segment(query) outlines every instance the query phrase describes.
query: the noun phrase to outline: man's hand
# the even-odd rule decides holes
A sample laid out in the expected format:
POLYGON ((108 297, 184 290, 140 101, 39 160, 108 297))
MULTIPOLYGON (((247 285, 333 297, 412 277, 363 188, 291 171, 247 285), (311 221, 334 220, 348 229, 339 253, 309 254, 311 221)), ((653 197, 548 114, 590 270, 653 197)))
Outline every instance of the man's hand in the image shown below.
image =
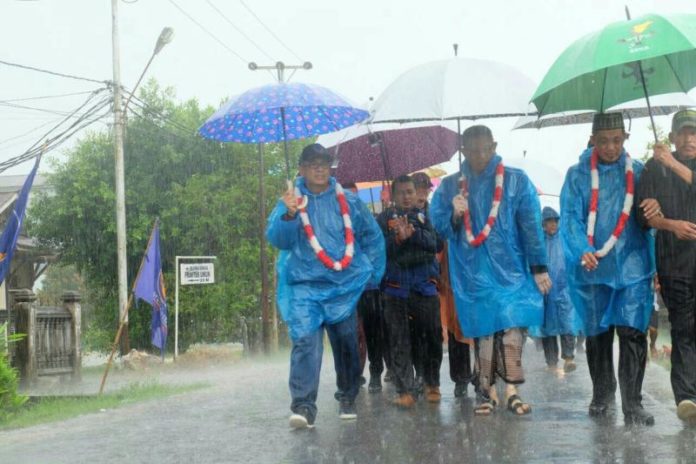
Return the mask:
POLYGON ((534 279, 537 286, 540 292, 544 295, 548 294, 552 286, 552 282, 547 272, 542 272, 544 273, 534 274, 534 279))
POLYGON ((659 216, 663 216, 659 202, 655 199, 651 198, 646 198, 639 205, 642 210, 646 220, 649 220, 654 217, 659 216))
POLYGON ((455 217, 461 216, 464 212, 466 208, 466 201, 464 197, 460 194, 454 196, 452 201, 453 209, 453 213, 455 217))
POLYGON ((287 180, 287 185, 288 187, 282 197, 282 200, 285 205, 287 209, 287 215, 293 217, 295 216, 298 208, 297 199, 295 195, 294 189, 291 181, 287 180))
POLYGON ((671 232, 675 234, 678 239, 683 240, 696 240, 696 224, 692 223, 688 221, 678 220, 672 220, 670 228, 671 232))
POLYGON ((594 271, 598 266, 599 262, 597 258, 593 252, 587 252, 582 255, 580 265, 583 266, 586 271, 594 271))
POLYGON ((658 162, 664 166, 668 168, 674 165, 677 161, 672 154, 669 146, 665 144, 659 143, 654 145, 653 152, 653 158, 658 162))
POLYGON ((415 229, 412 224, 409 223, 407 216, 401 216, 396 219, 395 230, 396 228, 397 239, 401 242, 405 241, 412 236, 415 231, 415 229))

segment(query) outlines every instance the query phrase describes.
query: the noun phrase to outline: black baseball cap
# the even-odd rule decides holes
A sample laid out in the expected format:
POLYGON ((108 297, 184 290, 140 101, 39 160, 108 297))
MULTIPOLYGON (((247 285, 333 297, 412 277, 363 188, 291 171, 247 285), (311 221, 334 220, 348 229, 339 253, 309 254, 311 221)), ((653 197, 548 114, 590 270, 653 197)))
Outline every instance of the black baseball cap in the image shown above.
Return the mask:
POLYGON ((299 161, 300 165, 307 164, 311 163, 317 160, 324 161, 329 164, 332 164, 333 160, 333 157, 329 151, 323 146, 321 144, 315 143, 305 147, 302 152, 299 161))

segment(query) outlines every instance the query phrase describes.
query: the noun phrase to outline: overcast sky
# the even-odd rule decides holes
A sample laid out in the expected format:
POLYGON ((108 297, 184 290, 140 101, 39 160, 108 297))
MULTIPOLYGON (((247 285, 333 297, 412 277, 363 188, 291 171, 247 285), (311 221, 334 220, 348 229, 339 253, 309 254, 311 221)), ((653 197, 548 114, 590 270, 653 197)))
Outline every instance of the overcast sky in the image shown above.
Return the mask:
MULTIPOLYGON (((119 4, 122 80, 125 87, 132 87, 149 58, 162 27, 171 26, 175 31, 174 40, 156 57, 147 75, 175 89, 179 100, 195 98, 203 104, 218 106, 222 98, 274 81, 270 73, 247 70, 248 60, 267 65, 279 60, 292 64, 307 60, 314 64, 312 71, 298 71, 292 79, 327 86, 362 104, 371 96, 377 97, 388 84, 409 68, 428 61, 452 57, 452 43, 459 43, 459 56, 491 59, 513 65, 538 83, 558 55, 574 40, 610 22, 624 19, 624 1, 602 0, 447 1, 371 0, 334 1, 330 0, 243 0, 246 5, 293 51, 286 49, 254 17, 240 0, 122 0, 119 4), (176 8, 175 3, 226 45, 221 45, 176 8), (235 27, 252 39, 263 52, 247 40, 235 27), (226 19, 209 4, 222 11, 226 19)), ((9 61, 102 80, 112 79, 111 28, 111 0, 0 0, 0 60, 9 61)), ((589 126, 537 130, 511 131, 513 120, 491 122, 503 157, 519 158, 525 149, 529 158, 548 164, 562 172, 575 161, 588 136, 589 126)), ((60 94, 94 89, 96 84, 60 78, 0 65, 0 101, 60 94)), ((58 119, 57 115, 0 105, 0 161, 19 155, 42 134, 31 129, 58 119)), ((628 1, 633 17, 648 13, 696 13, 695 0, 628 1)), ((650 136, 647 119, 634 121, 628 150, 640 157, 650 136)), ((85 97, 77 96, 15 103, 60 111, 70 111, 85 97)), ((6 173, 27 173, 32 165, 26 163, 6 173)), ((668 128, 669 118, 657 118, 660 125, 668 128)))

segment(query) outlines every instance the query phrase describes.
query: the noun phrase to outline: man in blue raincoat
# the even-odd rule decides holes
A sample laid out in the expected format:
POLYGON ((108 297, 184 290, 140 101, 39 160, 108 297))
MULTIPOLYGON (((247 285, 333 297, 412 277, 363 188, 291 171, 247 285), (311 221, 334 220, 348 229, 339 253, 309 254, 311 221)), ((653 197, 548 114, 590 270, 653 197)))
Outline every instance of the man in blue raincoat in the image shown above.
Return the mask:
POLYGON ((360 367, 357 340, 356 303, 367 284, 379 285, 385 266, 385 246, 381 230, 363 202, 351 192, 345 192, 330 174, 332 157, 324 147, 317 143, 304 148, 300 158, 300 176, 294 184, 303 199, 300 203, 294 190, 288 189, 269 217, 266 234, 270 243, 281 250, 277 264, 279 309, 289 328, 292 345, 289 386, 292 398, 290 424, 293 428, 313 427, 317 412, 316 402, 319 384, 323 347, 323 331, 327 331, 332 348, 337 378, 339 415, 343 419, 357 418, 354 402, 359 390, 360 380, 360 367), (351 240, 353 244, 352 260, 347 264, 351 240), (344 214, 346 205, 348 218, 344 214))
POLYGON ((436 231, 448 241, 450 278, 459 320, 464 336, 475 338, 475 350, 479 399, 475 411, 476 415, 490 415, 497 405, 496 376, 506 383, 505 395, 508 409, 519 416, 531 412, 531 407, 520 399, 516 386, 524 381, 521 361, 526 327, 541 325, 543 312, 542 294, 547 293, 551 287, 546 265, 547 261, 541 226, 540 206, 535 187, 522 170, 501 166, 502 160, 496 153, 497 145, 489 128, 481 125, 468 128, 462 135, 462 150, 466 159, 461 168, 461 174, 466 177, 466 191, 458 173, 445 178, 433 197, 430 212, 436 231), (503 188, 496 208, 496 181, 503 188), (477 235, 473 242, 468 238, 469 234, 477 235), (471 221, 463 220, 467 211, 471 221))
POLYGON ((643 167, 639 161, 631 159, 631 165, 627 166, 627 154, 623 144, 627 138, 621 113, 595 114, 592 129, 592 146, 583 152, 578 163, 568 170, 561 195, 561 235, 567 255, 567 269, 572 299, 583 320, 588 364, 593 384, 593 395, 589 410, 591 416, 604 416, 614 398, 616 387, 613 364, 613 338, 616 330, 619 340, 619 382, 625 423, 654 425, 654 418, 643 409, 641 392, 646 362, 647 348, 646 332, 653 306, 653 295, 651 287, 654 265, 650 255, 651 242, 649 233, 636 222, 635 209, 646 205, 632 205, 631 177, 638 183, 643 167), (623 230, 619 230, 621 221, 625 220, 623 230), (593 202, 593 190, 598 191, 593 202))
POLYGON ((558 366, 559 355, 558 340, 560 337, 561 357, 564 361, 563 371, 568 372, 574 371, 576 367, 574 360, 575 336, 581 329, 581 324, 571 300, 566 273, 565 256, 558 230, 560 216, 552 207, 544 207, 542 211, 542 222, 545 235, 549 274, 553 285, 550 291, 544 298, 544 317, 543 324, 539 331, 541 337, 546 360, 548 367, 554 369, 558 366))

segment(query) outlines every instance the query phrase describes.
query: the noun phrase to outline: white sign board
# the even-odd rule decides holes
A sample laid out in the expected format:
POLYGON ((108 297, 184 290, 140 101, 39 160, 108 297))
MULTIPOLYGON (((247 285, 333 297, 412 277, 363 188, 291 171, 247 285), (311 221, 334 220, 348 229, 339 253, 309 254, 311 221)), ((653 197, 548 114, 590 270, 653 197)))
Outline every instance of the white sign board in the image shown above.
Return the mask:
POLYGON ((181 264, 181 285, 188 285, 209 284, 214 283, 214 263, 210 262, 211 263, 201 263, 181 264))

